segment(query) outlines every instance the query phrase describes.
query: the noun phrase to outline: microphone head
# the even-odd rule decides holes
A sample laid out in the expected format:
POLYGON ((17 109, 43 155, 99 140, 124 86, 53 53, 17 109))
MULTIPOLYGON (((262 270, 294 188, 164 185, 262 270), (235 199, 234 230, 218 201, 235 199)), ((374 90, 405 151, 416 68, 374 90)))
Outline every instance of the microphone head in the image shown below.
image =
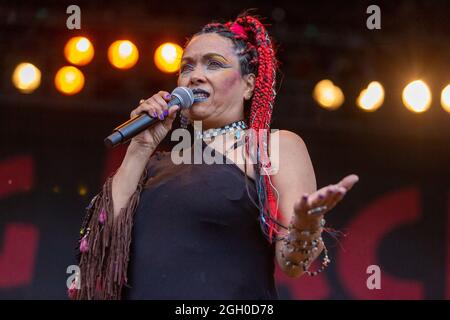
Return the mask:
POLYGON ((194 102, 194 95, 191 89, 190 89, 186 87, 177 87, 172 91, 171 95, 175 97, 179 100, 179 103, 180 109, 187 109, 191 107, 194 102))

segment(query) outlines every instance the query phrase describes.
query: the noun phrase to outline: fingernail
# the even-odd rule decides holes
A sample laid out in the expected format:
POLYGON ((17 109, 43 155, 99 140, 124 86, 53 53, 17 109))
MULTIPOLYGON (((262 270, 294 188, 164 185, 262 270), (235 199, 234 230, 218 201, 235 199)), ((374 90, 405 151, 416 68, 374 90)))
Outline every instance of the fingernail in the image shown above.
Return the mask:
POLYGON ((162 113, 159 117, 160 120, 164 120, 164 116, 162 113))
POLYGON ((165 110, 164 110, 163 114, 164 116, 168 116, 169 112, 167 109, 165 110))
POLYGON ((157 117, 158 116, 156 110, 153 114, 154 117, 157 117))
POLYGON ((319 197, 319 199, 323 200, 324 199, 324 195, 320 194, 319 197))
POLYGON ((171 95, 172 94, 167 94, 163 97, 166 99, 170 99, 171 95))

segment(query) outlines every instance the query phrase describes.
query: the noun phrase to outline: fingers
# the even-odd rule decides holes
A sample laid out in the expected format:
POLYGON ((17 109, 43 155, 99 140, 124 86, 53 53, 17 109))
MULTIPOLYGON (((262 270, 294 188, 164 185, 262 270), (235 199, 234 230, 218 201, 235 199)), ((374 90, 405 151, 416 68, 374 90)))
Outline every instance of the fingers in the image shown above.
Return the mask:
POLYGON ((307 210, 308 208, 308 194, 303 194, 301 198, 294 204, 294 210, 297 212, 303 212, 307 210))
POLYGON ((344 187, 346 190, 350 190, 352 188, 355 183, 359 181, 359 177, 356 175, 354 173, 343 178, 337 185, 340 187, 344 187))
POLYGON ((338 184, 328 186, 321 189, 312 195, 310 205, 312 208, 326 205, 328 211, 335 207, 337 203, 341 201, 347 192, 352 188, 355 183, 359 181, 359 177, 354 174, 347 176, 341 180, 338 184))
POLYGON ((337 185, 333 185, 327 192, 329 196, 328 197, 327 206, 328 210, 330 210, 336 206, 338 202, 342 200, 345 195, 347 190, 343 187, 338 187, 337 185))
MULTIPOLYGON (((312 220, 321 221, 324 214, 328 212, 336 206, 343 198, 346 194, 359 179, 358 175, 349 175, 343 179, 337 184, 324 187, 317 191, 309 195, 305 193, 294 205, 294 210, 296 214, 294 216, 293 221, 295 225, 308 225, 312 220), (310 212, 311 209, 315 209, 326 206, 325 210, 314 210, 310 212)), ((313 228, 317 227, 317 222, 316 225, 312 226, 313 228)))
POLYGON ((177 109, 178 111, 179 107, 180 106, 176 105, 169 108, 167 118, 166 116, 164 120, 162 123, 164 127, 168 130, 170 130, 173 122, 176 117, 177 109))
POLYGON ((171 119, 175 119, 176 117, 177 112, 180 108, 181 107, 177 105, 173 105, 175 106, 170 107, 168 111, 168 115, 167 117, 171 119))
POLYGON ((139 106, 130 113, 130 117, 132 118, 137 115, 141 114, 145 112, 152 117, 158 117, 161 121, 169 114, 167 103, 170 99, 170 94, 166 91, 161 91, 148 99, 144 100, 144 99, 141 100, 139 106))
POLYGON ((346 193, 346 189, 344 187, 340 187, 336 185, 330 185, 310 194, 305 200, 304 196, 295 204, 294 209, 299 212, 307 212, 312 209, 324 206, 327 206, 326 211, 322 211, 317 214, 321 215, 331 210, 338 202, 342 200, 346 193))
POLYGON ((166 103, 166 100, 160 95, 163 94, 163 91, 160 91, 160 93, 155 95, 152 97, 156 102, 160 108, 159 109, 157 113, 157 115, 160 120, 164 120, 164 119, 168 114, 169 113, 168 110, 167 102, 171 99, 169 98, 166 103))

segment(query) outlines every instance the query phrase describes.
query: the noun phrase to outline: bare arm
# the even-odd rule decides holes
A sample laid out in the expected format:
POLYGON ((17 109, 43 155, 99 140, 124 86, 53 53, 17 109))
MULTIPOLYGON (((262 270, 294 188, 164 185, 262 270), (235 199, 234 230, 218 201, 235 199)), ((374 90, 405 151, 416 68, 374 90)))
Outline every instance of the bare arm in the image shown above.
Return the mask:
POLYGON ((129 200, 136 190, 149 159, 151 155, 170 130, 179 106, 174 106, 168 109, 167 103, 170 99, 170 94, 165 91, 161 91, 146 100, 142 100, 139 106, 131 112, 130 118, 145 112, 152 116, 154 113, 160 116, 161 121, 155 125, 137 135, 132 139, 122 163, 113 178, 111 189, 114 211, 114 218, 117 218, 120 213, 122 208, 126 207, 129 200))
POLYGON ((108 177, 101 191, 92 200, 88 207, 80 234, 78 259, 82 281, 80 287, 71 291, 70 296, 77 299, 120 299, 122 287, 127 281, 127 272, 133 223, 133 217, 138 204, 141 192, 146 179, 146 167, 151 155, 170 130, 179 106, 174 106, 168 109, 166 101, 170 100, 170 94, 162 91, 146 100, 141 100, 140 105, 130 113, 130 118, 145 112, 151 115, 156 113, 162 120, 135 136, 128 147, 121 165, 112 178, 108 177))
POLYGON ((298 277, 304 273, 302 268, 293 267, 292 261, 297 264, 303 261, 308 268, 324 249, 323 239, 316 237, 323 232, 322 216, 331 210, 339 202, 358 180, 358 176, 353 174, 347 176, 336 184, 327 186, 317 190, 315 175, 307 149, 302 139, 294 133, 284 130, 279 132, 279 159, 277 163, 279 167, 278 173, 273 176, 273 181, 280 194, 279 206, 282 214, 281 221, 285 226, 292 226, 292 231, 287 232, 294 238, 298 240, 299 235, 298 231, 305 230, 311 232, 311 240, 318 239, 316 250, 312 250, 308 253, 292 251, 293 246, 297 246, 290 239, 286 244, 283 240, 276 243, 276 256, 279 266, 285 274, 291 277, 298 277), (309 210, 320 207, 327 208, 319 214, 309 215, 309 210))
MULTIPOLYGON (((294 214, 294 205, 300 194, 307 193, 312 193, 317 190, 314 169, 305 144, 301 138, 294 133, 285 130, 281 130, 273 133, 279 137, 274 137, 270 140, 278 144, 279 156, 272 158, 275 160, 273 165, 278 166, 278 172, 272 178, 275 186, 279 192, 279 208, 282 215, 280 221, 284 226, 288 226, 294 214)), ((278 264, 283 272, 290 277, 296 277, 300 276, 299 270, 286 267, 285 262, 281 255, 281 250, 284 242, 279 240, 276 244, 276 257, 278 264)), ((280 235, 285 235, 287 231, 280 235)))
POLYGON ((131 142, 121 165, 114 176, 112 182, 112 198, 114 209, 114 217, 117 218, 122 209, 126 206, 130 198, 137 188, 137 186, 144 171, 149 158, 156 148, 154 147, 143 147, 135 143, 131 142))

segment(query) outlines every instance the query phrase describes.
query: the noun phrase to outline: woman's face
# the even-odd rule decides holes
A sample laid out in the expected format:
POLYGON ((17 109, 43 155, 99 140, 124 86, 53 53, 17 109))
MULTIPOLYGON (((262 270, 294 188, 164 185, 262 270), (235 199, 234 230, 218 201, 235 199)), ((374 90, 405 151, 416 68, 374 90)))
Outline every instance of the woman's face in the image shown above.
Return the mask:
POLYGON ((254 74, 247 75, 242 78, 238 59, 233 49, 233 44, 231 40, 214 33, 209 33, 196 36, 191 40, 185 49, 182 57, 178 81, 178 86, 183 86, 192 89, 201 89, 210 94, 202 101, 194 103, 190 109, 183 110, 183 114, 193 120, 202 120, 202 126, 203 130, 215 127, 220 127, 234 121, 243 119, 244 99, 250 99, 254 88, 254 82, 255 78, 254 74))

